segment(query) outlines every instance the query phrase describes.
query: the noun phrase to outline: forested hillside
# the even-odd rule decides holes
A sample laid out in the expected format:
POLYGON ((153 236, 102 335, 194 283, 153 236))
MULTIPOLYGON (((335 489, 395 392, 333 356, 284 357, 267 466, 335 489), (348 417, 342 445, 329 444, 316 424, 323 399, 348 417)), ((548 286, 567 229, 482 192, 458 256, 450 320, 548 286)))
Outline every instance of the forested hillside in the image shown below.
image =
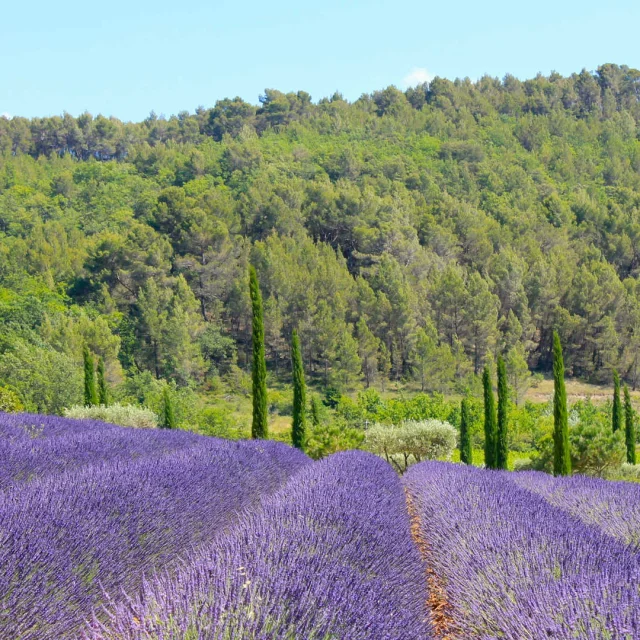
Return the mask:
POLYGON ((308 94, 267 90, 256 107, 237 98, 167 118, 153 114, 139 124, 88 114, 37 119, 0 118, 0 385, 16 387, 29 409, 53 413, 82 399, 82 346, 105 359, 108 380, 136 398, 155 377, 203 389, 220 378, 230 385, 242 379, 250 359, 249 263, 256 267, 263 291, 268 366, 274 375, 288 374, 291 330, 298 329, 308 374, 320 384, 341 388, 410 379, 425 390, 454 391, 473 386, 486 360, 504 353, 513 386, 529 369, 550 370, 552 330, 560 331, 568 372, 591 381, 609 380, 613 367, 634 387, 640 380, 640 71, 608 64, 593 73, 541 76, 523 82, 513 77, 450 81, 438 78, 403 93, 392 86, 349 103, 338 94, 314 103, 308 94))

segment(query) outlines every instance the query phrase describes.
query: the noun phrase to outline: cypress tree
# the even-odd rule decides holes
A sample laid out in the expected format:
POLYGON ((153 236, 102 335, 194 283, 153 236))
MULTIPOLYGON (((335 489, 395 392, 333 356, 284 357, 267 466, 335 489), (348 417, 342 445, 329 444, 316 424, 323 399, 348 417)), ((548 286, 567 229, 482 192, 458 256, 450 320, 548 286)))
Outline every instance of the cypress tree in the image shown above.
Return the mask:
POLYGON ((165 386, 163 393, 163 407, 161 423, 161 428, 172 429, 176 428, 176 422, 172 398, 168 386, 165 386))
POLYGON ((485 444, 484 450, 485 452, 485 466, 489 469, 494 469, 496 465, 496 425, 495 404, 490 371, 488 365, 484 367, 483 376, 484 402, 484 422, 485 444))
POLYGON ((98 404, 98 397, 96 387, 94 361, 92 356, 87 346, 85 346, 83 350, 84 372, 84 402, 85 406, 94 406, 98 404))
POLYGON ((268 438, 268 432, 266 369, 262 300, 256 270, 252 265, 249 270, 250 280, 250 294, 252 305, 252 337, 253 359, 252 372, 253 394, 253 405, 252 438, 268 438))
POLYGON ((292 436, 292 442, 294 446, 300 449, 304 449, 306 426, 306 388, 300 342, 297 331, 294 330, 292 336, 291 352, 293 377, 293 413, 292 436))
POLYGON ((311 401, 311 421, 314 428, 320 427, 321 423, 321 411, 320 402, 319 398, 315 395, 313 395, 311 401))
POLYGON ((109 402, 109 392, 105 376, 105 369, 104 362, 103 358, 99 358, 98 362, 97 371, 98 401, 100 405, 108 406, 109 402))
POLYGON ((629 390, 627 385, 625 383, 624 390, 624 402, 625 424, 625 437, 627 456, 627 462, 636 465, 636 441, 634 419, 629 390))
POLYGON ((506 368, 504 359, 499 355, 497 366, 498 390, 498 420, 497 431, 496 454, 496 468, 506 470, 508 459, 508 386, 506 368))
POLYGON ((566 391, 564 379, 564 366, 561 342, 558 334, 554 330, 553 341, 553 363, 554 385, 554 463, 553 470, 555 476, 571 475, 571 464, 568 431, 568 421, 566 391))
POLYGON ((460 458, 461 462, 468 465, 472 464, 472 452, 471 439, 469 429, 469 408, 468 401, 465 397, 461 403, 460 443, 460 458))
POLYGON ((621 428, 622 422, 622 409, 620 395, 620 380, 618 372, 614 369, 613 374, 614 388, 612 412, 612 428, 613 432, 617 431, 621 428))

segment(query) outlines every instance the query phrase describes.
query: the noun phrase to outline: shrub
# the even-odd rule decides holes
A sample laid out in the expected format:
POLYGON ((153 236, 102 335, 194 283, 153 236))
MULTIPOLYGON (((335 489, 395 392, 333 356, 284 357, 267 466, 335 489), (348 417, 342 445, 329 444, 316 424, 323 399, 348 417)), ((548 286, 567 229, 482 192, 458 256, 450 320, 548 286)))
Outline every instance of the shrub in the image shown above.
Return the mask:
POLYGON ((98 420, 123 426, 139 428, 155 428, 158 424, 158 419, 155 413, 146 408, 128 404, 124 405, 118 404, 114 404, 109 406, 100 405, 90 406, 75 405, 64 410, 65 417, 76 419, 85 419, 98 420))
POLYGON ((366 432, 365 443, 367 449, 372 452, 384 457, 387 461, 395 466, 398 471, 404 472, 410 464, 423 460, 444 459, 450 459, 457 442, 457 433, 454 427, 448 422, 433 419, 422 421, 405 421, 399 426, 391 426, 376 424, 366 432))
POLYGON ((16 413, 24 411, 24 407, 17 393, 9 388, 5 387, 0 387, 0 412, 11 413, 16 413))
POLYGON ((229 411, 219 407, 207 407, 201 411, 198 422, 198 433, 205 435, 236 440, 247 436, 249 434, 244 434, 239 424, 233 417, 229 411))
POLYGON ((619 467, 610 469, 607 474, 607 479, 614 480, 619 480, 633 482, 640 482, 640 464, 632 464, 625 462, 619 467))
POLYGON ((304 450, 311 458, 316 460, 340 451, 350 450, 359 448, 362 444, 365 436, 361 430, 348 427, 346 424, 339 422, 334 422, 330 424, 321 424, 313 428, 310 433, 305 445, 304 450))
MULTIPOLYGON (((613 433, 611 429, 610 416, 605 408, 596 407, 589 401, 580 401, 574 405, 568 419, 570 426, 568 436, 572 470, 576 473, 599 476, 606 475, 610 470, 619 466, 625 459, 624 435, 621 429, 613 433)), ((535 468, 549 473, 553 472, 553 453, 554 445, 552 433, 548 432, 538 439, 536 446, 538 453, 532 463, 535 468)))

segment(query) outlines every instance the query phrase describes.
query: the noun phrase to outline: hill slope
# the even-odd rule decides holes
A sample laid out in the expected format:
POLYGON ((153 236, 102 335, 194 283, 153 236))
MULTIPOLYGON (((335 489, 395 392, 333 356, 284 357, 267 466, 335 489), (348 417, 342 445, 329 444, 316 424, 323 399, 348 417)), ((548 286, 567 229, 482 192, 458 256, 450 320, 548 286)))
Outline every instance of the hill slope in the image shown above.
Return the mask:
MULTIPOLYGON (((112 383, 141 370, 188 386, 220 373, 238 377, 236 362, 243 368, 249 359, 247 264, 258 267, 264 295, 269 366, 277 372, 287 364, 290 330, 299 329, 309 371, 325 383, 340 386, 359 380, 414 378, 426 389, 465 388, 488 356, 505 353, 513 380, 528 366, 548 370, 551 328, 560 329, 568 370, 577 376, 603 382, 616 366, 633 386, 639 381, 640 309, 638 290, 640 223, 640 71, 608 64, 594 72, 530 79, 436 80, 403 93, 391 86, 348 104, 339 94, 313 104, 308 94, 267 90, 258 107, 234 99, 167 119, 153 115, 140 124, 97 116, 0 120, 0 382, 19 388, 29 409, 53 412, 80 399, 81 387, 77 372, 83 342, 105 359, 112 383)), ((122 393, 135 398, 150 381, 137 376, 122 393)))

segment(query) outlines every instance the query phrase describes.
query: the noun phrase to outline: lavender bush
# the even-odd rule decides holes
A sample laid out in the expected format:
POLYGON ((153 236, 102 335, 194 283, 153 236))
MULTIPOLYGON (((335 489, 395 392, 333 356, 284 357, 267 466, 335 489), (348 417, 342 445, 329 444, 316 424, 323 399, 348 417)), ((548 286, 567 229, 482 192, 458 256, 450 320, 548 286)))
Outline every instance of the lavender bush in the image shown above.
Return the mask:
POLYGON ((370 454, 355 451, 337 454, 306 468, 290 480, 280 491, 263 500, 262 508, 241 521, 190 560, 178 574, 165 573, 146 583, 140 592, 114 606, 108 624, 95 623, 84 637, 91 640, 161 640, 191 638, 202 640, 230 638, 255 639, 279 639, 422 640, 432 637, 425 609, 426 590, 424 568, 411 539, 403 489, 395 472, 382 460, 370 454))
POLYGON ((543 497, 546 501, 588 524, 596 526, 607 534, 629 546, 632 551, 640 552, 640 485, 623 482, 615 482, 584 476, 575 476, 564 478, 556 478, 540 472, 523 472, 511 476, 512 481, 521 487, 543 497))
POLYGON ((165 433, 41 418, 42 426, 22 417, 23 423, 2 419, 3 447, 0 454, 0 469, 8 458, 12 470, 20 469, 24 477, 11 479, 0 493, 0 637, 23 640, 77 638, 80 626, 88 619, 103 595, 103 590, 138 589, 144 572, 175 565, 179 555, 206 543, 237 520, 237 516, 256 503, 260 495, 276 490, 287 478, 310 462, 301 452, 273 442, 229 442, 180 432, 165 433), (28 459, 25 465, 9 454, 12 446, 28 459), (106 441, 103 448, 91 436, 90 429, 101 429, 98 434, 106 441), (25 442, 46 455, 42 460, 33 457, 25 442), (29 479, 28 464, 35 464, 35 478, 29 479), (56 442, 52 449, 46 450, 47 440, 56 442), (48 460, 54 470, 45 469, 48 460))
POLYGON ((596 527, 584 523, 513 482, 510 475, 444 463, 426 462, 410 468, 403 479, 420 515, 422 534, 429 544, 433 569, 442 581, 460 637, 480 639, 533 640, 550 637, 556 640, 629 640, 640 637, 640 567, 637 555, 596 527))

